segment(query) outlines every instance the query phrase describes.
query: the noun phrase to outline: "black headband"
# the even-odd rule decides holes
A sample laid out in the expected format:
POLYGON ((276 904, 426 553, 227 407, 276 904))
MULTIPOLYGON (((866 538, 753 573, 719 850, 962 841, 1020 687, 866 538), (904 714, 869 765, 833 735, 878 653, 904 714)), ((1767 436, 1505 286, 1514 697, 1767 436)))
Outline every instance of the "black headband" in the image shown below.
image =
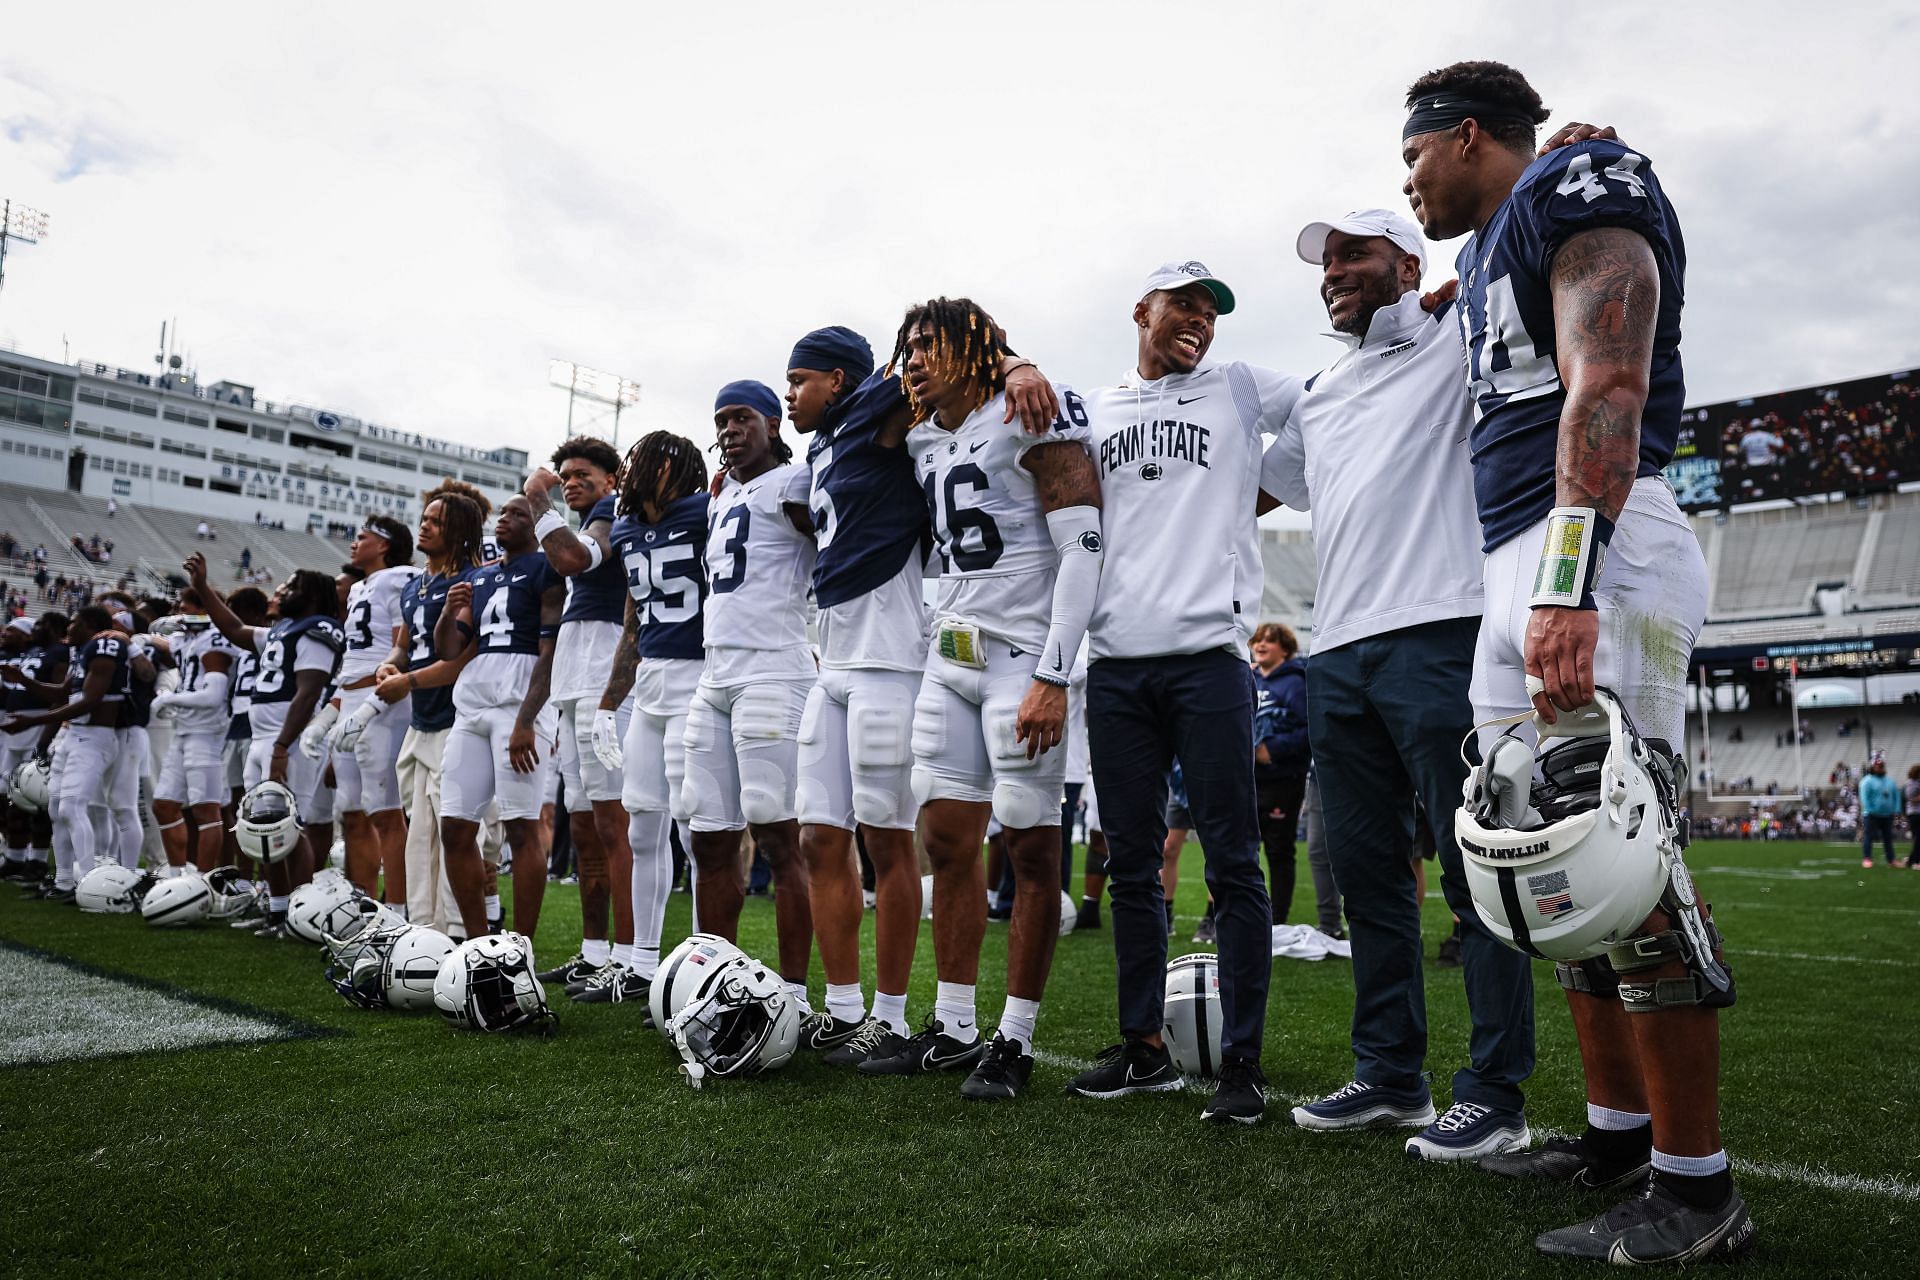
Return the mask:
POLYGON ((1429 95, 1414 102, 1403 130, 1403 142, 1416 135, 1455 127, 1466 119, 1474 119, 1484 124, 1509 121, 1524 124, 1530 129, 1535 126, 1531 116, 1510 105, 1443 92, 1429 95))

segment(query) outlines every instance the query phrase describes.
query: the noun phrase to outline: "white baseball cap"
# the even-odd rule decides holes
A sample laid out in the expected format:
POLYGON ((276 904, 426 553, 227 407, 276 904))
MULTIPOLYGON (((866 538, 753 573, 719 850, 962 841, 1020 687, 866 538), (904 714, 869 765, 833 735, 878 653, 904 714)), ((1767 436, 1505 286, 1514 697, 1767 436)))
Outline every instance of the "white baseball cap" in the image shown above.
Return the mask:
POLYGON ((1421 231, 1407 216, 1387 209, 1374 208, 1354 211, 1336 221, 1310 223, 1300 232, 1296 242, 1297 255, 1304 261, 1320 267, 1329 233, 1336 231, 1353 236, 1387 238, 1404 251, 1419 259, 1423 272, 1426 264, 1426 251, 1421 231))
POLYGON ((34 629, 34 623, 28 618, 21 616, 9 620, 6 625, 8 629, 31 635, 34 629))
POLYGON ((1225 315, 1233 311, 1235 302, 1231 289, 1213 275, 1204 264, 1196 260, 1163 264, 1150 274, 1143 289, 1142 296, 1159 291, 1176 290, 1196 284, 1204 285, 1215 300, 1218 314, 1225 315))

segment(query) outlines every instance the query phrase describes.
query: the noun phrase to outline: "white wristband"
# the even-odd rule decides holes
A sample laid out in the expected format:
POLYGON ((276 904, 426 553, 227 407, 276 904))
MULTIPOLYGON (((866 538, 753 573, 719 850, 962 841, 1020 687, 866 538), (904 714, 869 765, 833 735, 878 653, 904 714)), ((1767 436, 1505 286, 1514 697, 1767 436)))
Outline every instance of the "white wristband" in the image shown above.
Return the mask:
POLYGON ((535 527, 537 541, 544 542, 548 535, 557 531, 567 530, 568 526, 564 518, 557 512, 550 510, 540 516, 535 527))

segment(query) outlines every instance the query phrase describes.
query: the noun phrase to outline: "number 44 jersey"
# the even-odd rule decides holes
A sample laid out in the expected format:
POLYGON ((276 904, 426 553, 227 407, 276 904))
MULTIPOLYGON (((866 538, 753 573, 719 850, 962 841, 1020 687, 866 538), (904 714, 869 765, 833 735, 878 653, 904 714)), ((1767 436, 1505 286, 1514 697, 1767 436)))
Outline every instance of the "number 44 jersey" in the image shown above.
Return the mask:
POLYGON ((1069 442, 1085 450, 1091 439, 1084 405, 1070 388, 1055 384, 1062 414, 1044 435, 1027 435, 1018 420, 1007 424, 1004 394, 994 396, 951 431, 930 421, 912 428, 907 441, 932 519, 942 566, 936 617, 965 619, 988 633, 1037 656, 1046 643, 1058 557, 1033 473, 1021 464, 1033 448, 1069 442))
POLYGON ((1564 338, 1556 332, 1551 281, 1553 259, 1572 235, 1600 227, 1624 227, 1646 238, 1659 269, 1660 291, 1647 397, 1640 424, 1638 477, 1657 475, 1673 456, 1685 392, 1679 347, 1685 252, 1678 220, 1646 158, 1613 141, 1596 140, 1559 149, 1533 161, 1487 223, 1467 242, 1456 261, 1475 421, 1469 440, 1484 549, 1490 552, 1546 517, 1554 504, 1558 425, 1566 394, 1555 358, 1564 338))

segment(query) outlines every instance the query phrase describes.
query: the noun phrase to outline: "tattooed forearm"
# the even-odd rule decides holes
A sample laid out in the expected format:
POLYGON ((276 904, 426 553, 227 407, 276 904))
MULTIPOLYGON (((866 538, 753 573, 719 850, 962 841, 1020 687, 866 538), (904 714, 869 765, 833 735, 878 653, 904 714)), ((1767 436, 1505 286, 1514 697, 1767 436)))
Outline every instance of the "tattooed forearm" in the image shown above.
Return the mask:
POLYGON ((1023 463, 1033 474, 1042 509, 1050 512, 1074 506, 1101 506, 1101 494, 1097 472, 1084 446, 1075 440, 1038 445, 1026 453, 1023 463))
POLYGON ((1639 233, 1623 228, 1601 228, 1576 234, 1560 249, 1551 267, 1557 362, 1566 397, 1559 423, 1556 475, 1557 505, 1594 507, 1609 518, 1618 518, 1638 471, 1640 421, 1647 394, 1661 283, 1651 246, 1639 233))
POLYGON ((609 679, 600 703, 601 710, 616 710, 631 690, 635 679, 638 661, 638 624, 635 604, 630 598, 627 603, 624 625, 615 653, 609 679))

